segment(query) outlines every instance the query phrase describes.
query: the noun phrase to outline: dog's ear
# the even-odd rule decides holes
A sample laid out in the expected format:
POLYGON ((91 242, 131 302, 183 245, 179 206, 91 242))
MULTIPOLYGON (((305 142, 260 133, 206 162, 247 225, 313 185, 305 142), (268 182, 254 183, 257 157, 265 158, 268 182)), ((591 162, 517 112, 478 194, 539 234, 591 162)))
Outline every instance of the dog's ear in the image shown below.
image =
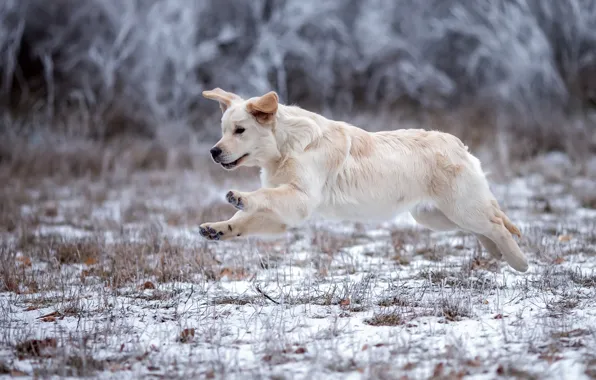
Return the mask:
POLYGON ((258 122, 262 124, 267 124, 271 123, 274 119, 278 109, 279 99, 277 93, 272 91, 254 100, 247 103, 246 108, 249 113, 255 117, 258 122))
POLYGON ((237 101, 242 100, 241 97, 233 93, 225 91, 220 88, 216 88, 209 91, 203 91, 202 95, 206 98, 218 101, 223 114, 226 110, 230 107, 233 102, 237 101))

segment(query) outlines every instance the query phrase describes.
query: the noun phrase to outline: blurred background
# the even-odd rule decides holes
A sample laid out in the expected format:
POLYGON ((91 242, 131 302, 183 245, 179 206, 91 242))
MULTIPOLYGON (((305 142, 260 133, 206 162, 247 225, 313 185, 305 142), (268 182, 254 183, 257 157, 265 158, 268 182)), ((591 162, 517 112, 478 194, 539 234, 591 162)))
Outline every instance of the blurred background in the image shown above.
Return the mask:
POLYGON ((393 377, 457 379, 470 375, 532 379, 596 377, 596 336, 594 326, 596 287, 596 0, 0 0, 0 375, 37 377, 204 378, 300 378, 393 377), (249 98, 275 90, 283 103, 296 105, 371 131, 418 127, 455 133, 482 161, 497 200, 522 233, 518 244, 530 260, 531 270, 520 278, 489 257, 475 237, 462 231, 435 232, 418 225, 406 212, 385 223, 344 223, 314 218, 278 237, 209 242, 198 234, 201 223, 227 220, 237 211, 224 200, 228 190, 250 191, 259 187, 255 167, 228 173, 210 159, 209 148, 220 138, 220 107, 200 94, 217 86, 249 98))
POLYGON ((592 0, 341 0, 3 0, 0 4, 0 164, 13 174, 36 175, 100 173, 126 165, 141 167, 193 166, 193 156, 218 139, 220 110, 214 103, 201 97, 201 91, 218 87, 249 97, 277 90, 281 99, 370 130, 416 127, 437 129, 455 133, 470 146, 491 156, 504 168, 546 152, 559 151, 582 166, 596 150, 596 3, 592 0))

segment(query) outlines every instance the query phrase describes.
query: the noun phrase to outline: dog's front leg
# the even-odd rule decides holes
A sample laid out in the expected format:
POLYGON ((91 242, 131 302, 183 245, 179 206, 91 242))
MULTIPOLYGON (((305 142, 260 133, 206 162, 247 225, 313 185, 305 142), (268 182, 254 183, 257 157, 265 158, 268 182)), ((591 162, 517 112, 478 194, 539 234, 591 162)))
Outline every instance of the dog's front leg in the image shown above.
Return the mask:
POLYGON ((200 226, 200 234, 208 240, 228 240, 237 237, 255 235, 271 235, 280 234, 286 231, 287 225, 283 223, 277 215, 270 211, 260 211, 254 212, 238 211, 233 217, 226 221, 211 223, 205 223, 200 226))
POLYGON ((269 211, 275 214, 286 224, 297 224, 308 218, 316 206, 317 202, 308 192, 293 184, 286 184, 275 188, 262 188, 252 192, 229 191, 226 196, 227 201, 239 210, 250 212, 269 211))

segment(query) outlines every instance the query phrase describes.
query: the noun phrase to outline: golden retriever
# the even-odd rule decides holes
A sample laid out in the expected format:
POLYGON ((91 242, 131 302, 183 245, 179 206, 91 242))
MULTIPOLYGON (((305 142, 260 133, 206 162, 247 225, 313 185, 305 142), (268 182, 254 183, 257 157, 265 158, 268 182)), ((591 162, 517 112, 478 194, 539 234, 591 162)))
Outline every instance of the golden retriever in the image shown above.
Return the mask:
POLYGON ((504 259, 514 269, 521 272, 528 271, 528 262, 512 235, 520 236, 520 231, 503 212, 491 191, 480 162, 459 139, 448 133, 418 129, 407 129, 372 133, 344 122, 332 120, 299 107, 280 104, 277 93, 270 92, 262 96, 245 99, 233 93, 218 88, 203 92, 204 97, 218 101, 222 111, 222 137, 210 151, 213 160, 227 170, 248 166, 260 167, 262 188, 252 192, 228 191, 226 200, 239 211, 230 220, 200 225, 200 235, 211 240, 225 240, 241 236, 279 234, 317 214, 327 218, 354 221, 385 220, 408 210, 417 222, 433 230, 440 231, 460 229, 474 234, 489 253, 497 259, 504 259))

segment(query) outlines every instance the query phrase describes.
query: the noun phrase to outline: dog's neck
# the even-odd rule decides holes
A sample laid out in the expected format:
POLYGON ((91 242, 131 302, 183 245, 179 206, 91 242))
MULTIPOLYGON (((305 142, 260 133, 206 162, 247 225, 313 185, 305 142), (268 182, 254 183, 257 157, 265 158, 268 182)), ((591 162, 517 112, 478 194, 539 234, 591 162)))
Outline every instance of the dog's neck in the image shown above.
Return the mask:
POLYGON ((321 126, 324 125, 325 118, 319 115, 295 106, 288 106, 280 104, 274 129, 274 134, 277 142, 277 146, 282 157, 298 153, 302 153, 307 146, 322 137, 323 133, 321 126))
POLYGON ((323 136, 323 130, 321 126, 325 124, 325 118, 319 115, 295 106, 288 106, 279 104, 276 121, 272 127, 276 142, 277 151, 265 161, 260 163, 261 174, 267 177, 275 175, 290 159, 299 154, 303 153, 308 146, 323 136))

